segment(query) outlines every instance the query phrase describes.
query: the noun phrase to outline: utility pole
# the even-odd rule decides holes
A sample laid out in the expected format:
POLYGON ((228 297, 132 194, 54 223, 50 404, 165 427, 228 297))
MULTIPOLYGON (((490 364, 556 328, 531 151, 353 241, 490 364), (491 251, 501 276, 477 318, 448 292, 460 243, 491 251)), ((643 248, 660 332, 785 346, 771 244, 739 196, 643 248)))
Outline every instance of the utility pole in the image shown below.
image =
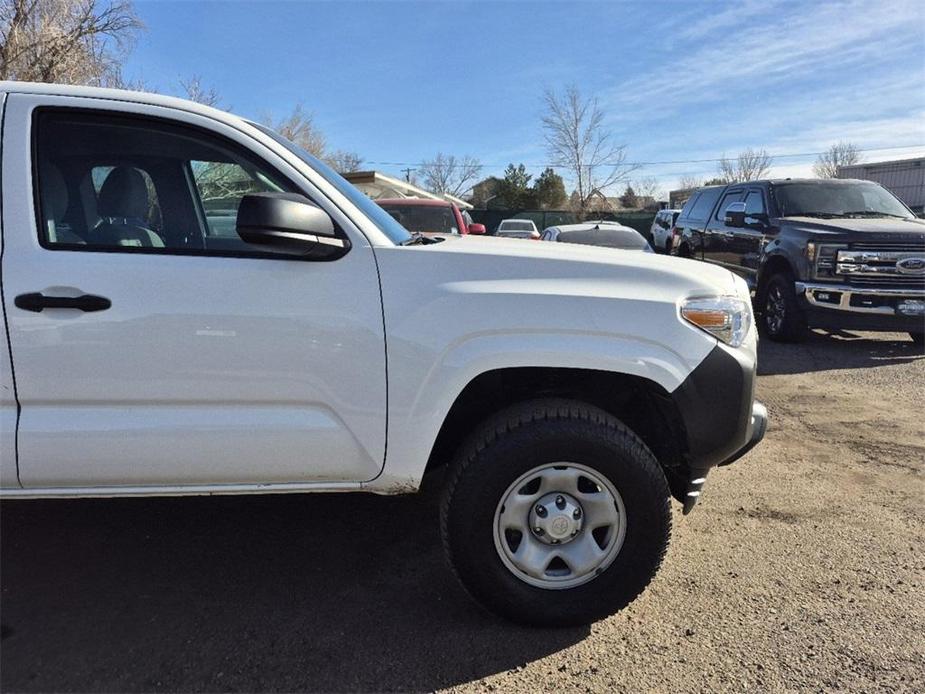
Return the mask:
POLYGON ((414 168, 407 168, 403 169, 400 169, 400 171, 404 172, 406 181, 410 183, 410 173, 416 171, 416 169, 414 168))

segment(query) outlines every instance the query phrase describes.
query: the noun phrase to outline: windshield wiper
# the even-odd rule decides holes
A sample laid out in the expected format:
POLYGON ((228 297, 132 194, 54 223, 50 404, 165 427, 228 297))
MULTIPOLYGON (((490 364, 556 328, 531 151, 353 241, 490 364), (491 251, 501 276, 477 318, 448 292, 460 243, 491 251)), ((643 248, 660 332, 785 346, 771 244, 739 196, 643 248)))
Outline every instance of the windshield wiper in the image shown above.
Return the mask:
POLYGON ((834 213, 810 212, 799 212, 786 215, 786 216, 822 218, 827 219, 841 217, 842 215, 834 213))
POLYGON ((890 217, 904 219, 904 216, 884 212, 865 210, 861 211, 852 211, 843 213, 843 216, 854 217, 890 217))
POLYGON ((402 242, 402 246, 418 245, 423 244, 427 242, 425 238, 421 233, 417 232, 413 232, 409 238, 402 242))
POLYGON ((421 245, 427 245, 437 243, 438 239, 431 238, 419 232, 412 232, 411 237, 401 243, 402 246, 421 245))

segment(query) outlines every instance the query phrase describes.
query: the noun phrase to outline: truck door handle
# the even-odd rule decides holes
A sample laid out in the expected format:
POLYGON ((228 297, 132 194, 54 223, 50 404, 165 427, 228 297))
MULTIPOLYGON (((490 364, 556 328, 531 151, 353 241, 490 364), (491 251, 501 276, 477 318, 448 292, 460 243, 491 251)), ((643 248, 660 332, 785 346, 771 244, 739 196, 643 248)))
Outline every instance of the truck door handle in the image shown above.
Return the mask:
POLYGON ((46 296, 41 293, 27 293, 16 296, 14 300, 15 306, 26 311, 40 312, 47 308, 75 309, 87 312, 101 311, 111 308, 111 301, 105 297, 89 294, 76 297, 62 297, 46 296))

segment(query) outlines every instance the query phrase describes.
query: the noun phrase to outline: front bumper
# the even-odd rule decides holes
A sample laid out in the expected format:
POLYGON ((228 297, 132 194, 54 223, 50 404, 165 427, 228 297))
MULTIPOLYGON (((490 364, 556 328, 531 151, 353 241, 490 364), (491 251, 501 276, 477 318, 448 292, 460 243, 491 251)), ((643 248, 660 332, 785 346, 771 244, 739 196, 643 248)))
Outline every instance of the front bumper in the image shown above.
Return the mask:
MULTIPOLYGON (((755 401, 752 406, 751 425, 751 436, 748 442, 740 449, 720 464, 722 466, 730 464, 742 457, 758 444, 764 437, 767 430, 768 416, 767 409, 762 403, 755 401)), ((683 512, 686 516, 693 508, 699 499, 707 473, 705 469, 699 476, 694 476, 689 480, 683 501, 683 512)))
POLYGON ((755 364, 753 356, 720 343, 711 352, 670 396, 684 425, 689 475, 687 487, 682 500, 685 514, 691 510, 698 499, 709 469, 716 466, 730 464, 745 454, 761 441, 767 429, 768 414, 765 407, 754 400, 755 364))
POLYGON ((882 331, 920 331, 925 329, 925 289, 904 288, 859 287, 846 284, 835 284, 796 282, 795 289, 811 326, 838 329, 852 329, 882 331))

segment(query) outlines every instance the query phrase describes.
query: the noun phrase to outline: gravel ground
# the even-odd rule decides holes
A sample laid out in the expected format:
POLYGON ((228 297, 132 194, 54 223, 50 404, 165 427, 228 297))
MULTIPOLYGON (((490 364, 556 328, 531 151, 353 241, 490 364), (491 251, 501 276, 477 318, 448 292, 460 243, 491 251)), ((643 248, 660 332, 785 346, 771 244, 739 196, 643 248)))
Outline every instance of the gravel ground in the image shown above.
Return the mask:
POLYGON ((444 565, 437 535, 433 495, 405 498, 336 495, 138 500, 5 502, 0 510, 3 641, 0 647, 0 684, 4 691, 434 690, 579 691, 847 690, 925 691, 925 483, 925 358, 903 335, 817 335, 800 347, 762 343, 759 396, 770 408, 772 426, 764 443, 744 459, 711 475, 701 505, 688 517, 676 514, 673 541, 662 570, 645 594, 622 613, 588 629, 534 630, 512 626, 485 614, 465 597, 444 565))

